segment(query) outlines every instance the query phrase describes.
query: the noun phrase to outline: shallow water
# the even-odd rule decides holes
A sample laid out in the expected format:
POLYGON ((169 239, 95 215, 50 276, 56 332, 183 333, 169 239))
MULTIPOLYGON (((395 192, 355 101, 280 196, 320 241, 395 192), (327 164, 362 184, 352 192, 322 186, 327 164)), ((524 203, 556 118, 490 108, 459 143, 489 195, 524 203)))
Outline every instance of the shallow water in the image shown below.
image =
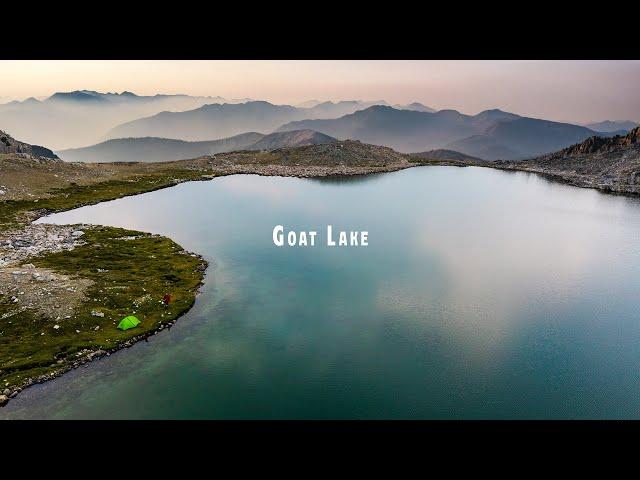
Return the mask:
POLYGON ((337 181, 248 176, 234 176, 193 183, 58 214, 43 220, 48 222, 108 224, 164 234, 212 262, 197 305, 170 330, 46 384, 28 389, 0 411, 0 418, 640 418, 640 201, 549 182, 533 175, 476 168, 420 167, 389 174, 337 181), (325 225, 370 232, 367 248, 274 247, 271 236, 276 224, 299 230, 319 230, 323 242, 325 225))

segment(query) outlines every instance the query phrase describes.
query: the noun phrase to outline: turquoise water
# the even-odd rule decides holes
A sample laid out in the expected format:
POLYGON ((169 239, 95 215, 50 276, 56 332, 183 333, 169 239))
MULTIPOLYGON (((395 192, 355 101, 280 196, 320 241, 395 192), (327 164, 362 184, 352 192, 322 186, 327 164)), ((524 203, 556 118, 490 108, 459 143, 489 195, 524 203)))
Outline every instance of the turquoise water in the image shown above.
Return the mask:
POLYGON ((164 234, 212 262, 195 308, 168 331, 48 383, 30 388, 0 411, 0 418, 607 418, 640 418, 640 201, 552 183, 535 176, 477 168, 423 167, 383 175, 328 181, 249 176, 224 177, 208 182, 195 182, 51 216, 45 222, 108 224, 164 234), (320 246, 275 248, 271 231, 277 223, 296 230, 320 230, 320 246), (369 246, 354 249, 323 246, 326 224, 338 229, 369 231, 369 246))

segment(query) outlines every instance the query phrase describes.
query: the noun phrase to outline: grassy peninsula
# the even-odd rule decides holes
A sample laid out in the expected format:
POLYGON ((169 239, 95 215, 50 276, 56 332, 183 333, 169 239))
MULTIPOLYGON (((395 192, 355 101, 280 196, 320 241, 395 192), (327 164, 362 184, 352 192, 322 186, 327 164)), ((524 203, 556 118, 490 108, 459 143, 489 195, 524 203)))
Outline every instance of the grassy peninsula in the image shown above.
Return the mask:
MULTIPOLYGON (((391 171, 429 163, 428 159, 416 159, 389 149, 352 141, 264 151, 239 151, 187 160, 157 163, 70 163, 28 155, 0 154, 0 346, 0 404, 4 404, 29 385, 46 381, 82 364, 121 348, 172 325, 175 320, 191 308, 204 277, 206 262, 166 237, 105 226, 80 225, 64 226, 32 224, 33 220, 47 214, 168 187, 187 181, 208 180, 218 176, 245 173, 302 177, 336 175, 355 175, 391 171), (134 313, 142 322, 139 327, 124 332, 116 328, 120 318, 134 313), (168 292, 173 300, 167 308, 160 301, 168 292)), ((433 160, 433 164, 447 164, 441 160, 433 160)))

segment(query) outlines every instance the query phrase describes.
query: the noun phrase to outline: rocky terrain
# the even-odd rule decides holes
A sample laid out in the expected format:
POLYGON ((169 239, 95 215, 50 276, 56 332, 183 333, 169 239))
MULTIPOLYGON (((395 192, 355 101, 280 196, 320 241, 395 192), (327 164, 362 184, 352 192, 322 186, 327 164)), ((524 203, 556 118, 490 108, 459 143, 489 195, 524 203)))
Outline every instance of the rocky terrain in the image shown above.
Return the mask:
POLYGON ((12 231, 0 231, 0 268, 10 267, 19 264, 30 257, 48 253, 70 250, 83 244, 82 238, 83 231, 70 226, 39 224, 30 224, 12 231))
POLYGON ((533 172, 580 187, 596 188, 603 191, 624 194, 640 194, 640 127, 636 127, 626 135, 611 137, 591 137, 580 143, 576 144, 554 153, 529 160, 514 162, 502 161, 492 162, 490 166, 501 169, 533 172))
POLYGON ((16 140, 8 134, 0 130, 0 154, 20 154, 38 157, 44 157, 52 159, 59 159, 50 149, 36 145, 32 145, 16 140))
POLYGON ((94 283, 89 280, 61 274, 46 268, 36 268, 32 263, 26 263, 29 258, 71 250, 86 243, 81 239, 85 231, 74 226, 38 225, 33 224, 14 232, 0 232, 0 296, 8 300, 12 308, 0 315, 0 320, 6 320, 29 309, 56 320, 68 318, 83 299, 86 289, 94 283))
POLYGON ((399 153, 390 148, 349 140, 269 150, 229 152, 176 161, 152 163, 69 163, 22 153, 0 154, 0 357, 0 406, 29 385, 46 381, 82 364, 146 337, 170 325, 190 308, 203 278, 206 262, 163 237, 107 227, 81 225, 73 226, 34 225, 30 222, 45 214, 167 187, 186 181, 207 180, 223 175, 246 174, 310 177, 388 172, 421 165, 479 166, 532 172, 579 186, 597 188, 609 192, 640 194, 640 127, 626 135, 611 138, 593 137, 552 154, 525 161, 482 161, 456 152, 436 151, 411 155, 399 153), (123 333, 116 329, 117 321, 132 310, 144 317, 144 329, 123 333), (159 300, 168 290, 177 296, 176 305, 169 310, 162 309, 159 300))
POLYGON ((116 228, 86 225, 65 226, 43 225, 29 225, 24 228, 4 233, 0 249, 0 380, 0 407, 28 386, 50 380, 69 370, 133 343, 168 327, 191 308, 203 279, 206 262, 196 255, 187 252, 165 237, 116 228), (116 329, 120 319, 128 314, 138 315, 142 323, 130 332, 116 329), (167 292, 172 294, 171 305, 165 305, 160 301, 167 292))
MULTIPOLYGON (((209 180, 218 176, 243 173, 265 175, 316 177, 335 175, 357 175, 398 170, 424 164, 462 164, 454 161, 412 157, 387 148, 350 140, 270 150, 230 152, 177 161, 150 163, 72 163, 22 154, 0 154, 0 340, 0 406, 14 397, 25 387, 52 379, 68 370, 127 346, 170 325, 190 308, 203 278, 206 262, 163 237, 108 227, 82 225, 70 226, 43 225, 30 223, 42 215, 172 186, 185 181, 209 180), (116 330, 117 322, 132 311, 142 319, 142 326, 127 332, 116 330), (176 299, 169 310, 162 307, 160 300, 167 291, 176 299)), ((301 141, 309 138, 303 133, 301 141)))
POLYGON ((247 148, 249 150, 271 150, 281 148, 287 148, 321 144, 336 142, 336 139, 327 135, 311 130, 296 130, 298 131, 278 132, 269 134, 264 136, 258 141, 247 148))

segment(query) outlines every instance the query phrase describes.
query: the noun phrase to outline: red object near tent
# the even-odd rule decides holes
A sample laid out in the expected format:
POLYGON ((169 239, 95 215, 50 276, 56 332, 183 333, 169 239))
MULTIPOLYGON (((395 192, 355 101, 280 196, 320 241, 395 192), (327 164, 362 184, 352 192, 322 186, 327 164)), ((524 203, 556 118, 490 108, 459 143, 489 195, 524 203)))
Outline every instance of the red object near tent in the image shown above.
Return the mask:
POLYGON ((162 299, 162 301, 164 304, 165 305, 169 305, 169 304, 171 300, 171 295, 169 294, 165 294, 162 299))

